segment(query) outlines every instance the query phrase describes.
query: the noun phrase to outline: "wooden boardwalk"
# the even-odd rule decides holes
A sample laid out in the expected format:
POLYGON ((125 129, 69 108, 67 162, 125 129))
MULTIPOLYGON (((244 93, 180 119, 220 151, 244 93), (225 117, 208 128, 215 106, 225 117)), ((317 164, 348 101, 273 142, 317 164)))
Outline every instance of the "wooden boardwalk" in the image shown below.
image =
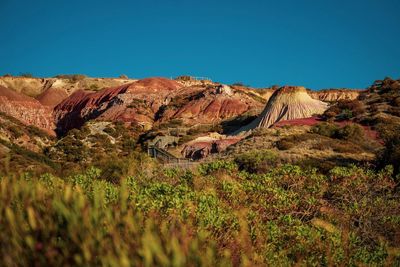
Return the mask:
POLYGON ((167 151, 158 147, 154 146, 149 146, 148 149, 148 155, 153 158, 155 158, 161 161, 165 167, 172 168, 177 168, 190 169, 198 166, 200 162, 196 162, 190 159, 184 158, 179 158, 173 155, 167 151))

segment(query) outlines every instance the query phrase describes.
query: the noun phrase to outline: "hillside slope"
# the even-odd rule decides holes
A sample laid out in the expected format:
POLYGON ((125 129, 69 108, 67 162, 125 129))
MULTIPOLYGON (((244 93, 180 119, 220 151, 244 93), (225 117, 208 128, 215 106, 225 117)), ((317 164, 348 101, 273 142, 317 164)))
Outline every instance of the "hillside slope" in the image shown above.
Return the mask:
POLYGON ((318 100, 311 98, 304 87, 298 87, 286 86, 280 88, 276 91, 274 93, 269 100, 262 113, 252 122, 238 131, 238 132, 245 131, 257 128, 267 128, 277 122, 284 120, 288 120, 311 117, 316 114, 321 114, 328 108, 328 104, 318 100))

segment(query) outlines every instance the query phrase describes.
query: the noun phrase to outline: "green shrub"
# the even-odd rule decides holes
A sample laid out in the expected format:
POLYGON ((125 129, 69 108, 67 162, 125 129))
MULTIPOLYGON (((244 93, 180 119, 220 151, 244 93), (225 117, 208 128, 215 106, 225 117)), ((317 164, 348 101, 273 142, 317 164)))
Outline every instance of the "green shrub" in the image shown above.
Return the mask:
POLYGON ((335 134, 335 138, 345 140, 360 141, 365 139, 365 133, 363 127, 357 124, 348 124, 343 127, 338 129, 335 134))
POLYGON ((293 141, 285 139, 282 139, 280 140, 275 143, 276 147, 280 150, 289 150, 297 145, 293 142, 293 141))
POLYGON ((364 105, 361 101, 357 100, 340 100, 339 102, 334 105, 330 107, 324 112, 323 116, 328 119, 332 118, 336 118, 342 120, 348 120, 358 116, 364 114, 366 109, 364 105))
MULTIPOLYGON (((398 175, 400 172, 400 126, 395 124, 377 124, 377 130, 379 131, 380 135, 384 142, 384 149, 381 153, 378 158, 378 162, 381 168, 388 164, 394 165, 394 175, 398 175)), ((398 177, 397 180, 400 181, 400 177, 398 177)))
POLYGON ((333 137, 335 136, 338 129, 338 126, 334 124, 330 123, 323 122, 315 125, 311 127, 311 132, 314 133, 324 136, 329 137, 333 137))
POLYGON ((86 77, 87 79, 87 76, 82 74, 64 74, 60 75, 55 76, 55 78, 66 79, 67 79, 71 82, 77 82, 85 79, 86 77))
POLYGON ((315 135, 311 133, 306 133, 304 134, 300 134, 290 135, 283 138, 275 142, 275 146, 280 150, 289 150, 294 147, 301 143, 306 141, 309 140, 315 139, 315 135))
MULTIPOLYGON (((288 266, 299 264, 307 266, 332 265, 367 266, 400 265, 400 258, 397 252, 400 216, 398 211, 399 193, 391 177, 392 168, 388 167, 379 172, 354 167, 336 168, 326 175, 319 174, 314 170, 304 170, 298 166, 284 165, 259 174, 238 172, 234 164, 222 161, 201 166, 202 172, 198 174, 187 171, 158 171, 156 166, 148 173, 149 166, 140 168, 139 173, 122 178, 117 185, 101 179, 102 172, 94 167, 62 179, 49 174, 38 177, 18 176, 5 176, 0 178, 0 265, 5 266, 103 266, 242 266, 267 266, 271 265, 288 266)), ((131 164, 141 164, 138 157, 131 164)))
POLYGON ((11 125, 6 128, 10 131, 14 138, 18 139, 19 138, 23 136, 24 134, 23 130, 19 127, 15 125, 11 125))
POLYGON ((100 89, 99 85, 95 84, 91 84, 89 87, 90 90, 95 91, 99 90, 100 89))
POLYGON ((269 150, 259 150, 257 151, 252 151, 244 153, 239 155, 234 158, 234 162, 239 166, 239 170, 245 170, 252 173, 261 173, 275 166, 276 166, 277 155, 269 150))
POLYGON ((340 127, 332 123, 328 123, 324 122, 320 123, 313 126, 310 131, 313 133, 328 137, 333 138, 344 140, 354 141, 354 142, 358 141, 362 141, 366 138, 364 129, 361 125, 353 123, 340 127))
POLYGON ((204 163, 200 165, 199 170, 200 174, 205 175, 207 175, 218 170, 226 170, 230 172, 236 169, 237 169, 237 167, 235 163, 230 161, 218 160, 219 161, 214 161, 210 163, 204 163))
POLYGON ((29 134, 32 135, 44 138, 51 139, 55 139, 47 133, 41 129, 33 125, 28 125, 27 128, 29 134))
POLYGON ((25 72, 27 73, 20 73, 19 77, 20 75, 20 77, 29 78, 33 78, 33 75, 30 73, 29 73, 25 72))

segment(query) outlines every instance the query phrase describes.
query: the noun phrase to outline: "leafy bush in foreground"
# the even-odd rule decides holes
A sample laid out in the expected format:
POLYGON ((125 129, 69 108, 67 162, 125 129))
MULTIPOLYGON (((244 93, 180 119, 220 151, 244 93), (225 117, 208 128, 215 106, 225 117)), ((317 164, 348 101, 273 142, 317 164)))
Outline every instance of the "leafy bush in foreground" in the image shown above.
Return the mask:
POLYGON ((237 170, 237 166, 231 162, 218 161, 200 166, 199 171, 154 168, 151 172, 142 168, 143 172, 121 180, 119 186, 101 179, 101 171, 92 167, 83 173, 63 178, 47 175, 38 178, 26 176, 19 177, 9 176, 0 178, 0 265, 11 266, 75 265, 86 266, 129 266, 136 265, 189 266, 310 265, 400 265, 400 216, 399 193, 391 176, 392 169, 388 167, 379 173, 355 167, 335 168, 327 175, 318 174, 315 170, 304 170, 297 166, 285 165, 260 174, 252 174, 237 170))
POLYGON ((260 150, 256 151, 252 151, 241 154, 235 157, 234 161, 238 165, 239 169, 247 171, 251 173, 256 172, 260 172, 258 173, 264 172, 270 168, 276 166, 277 156, 275 153, 270 150, 260 150))

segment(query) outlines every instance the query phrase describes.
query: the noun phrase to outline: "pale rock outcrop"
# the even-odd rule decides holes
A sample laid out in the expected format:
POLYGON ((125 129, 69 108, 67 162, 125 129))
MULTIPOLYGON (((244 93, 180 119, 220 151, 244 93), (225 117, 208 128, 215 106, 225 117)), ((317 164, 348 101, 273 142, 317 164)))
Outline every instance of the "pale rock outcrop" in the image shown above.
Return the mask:
POLYGON ((273 93, 263 111, 254 121, 240 129, 237 133, 257 128, 268 128, 273 125, 273 124, 282 120, 291 120, 301 118, 306 118, 311 117, 316 114, 322 114, 328 107, 327 103, 314 99, 308 94, 306 89, 303 87, 286 86, 280 88, 273 93))
POLYGON ((342 100, 353 100, 357 99, 360 94, 361 92, 362 94, 362 90, 346 89, 326 89, 328 90, 314 91, 308 91, 309 94, 312 98, 320 100, 326 102, 336 102, 342 100))

